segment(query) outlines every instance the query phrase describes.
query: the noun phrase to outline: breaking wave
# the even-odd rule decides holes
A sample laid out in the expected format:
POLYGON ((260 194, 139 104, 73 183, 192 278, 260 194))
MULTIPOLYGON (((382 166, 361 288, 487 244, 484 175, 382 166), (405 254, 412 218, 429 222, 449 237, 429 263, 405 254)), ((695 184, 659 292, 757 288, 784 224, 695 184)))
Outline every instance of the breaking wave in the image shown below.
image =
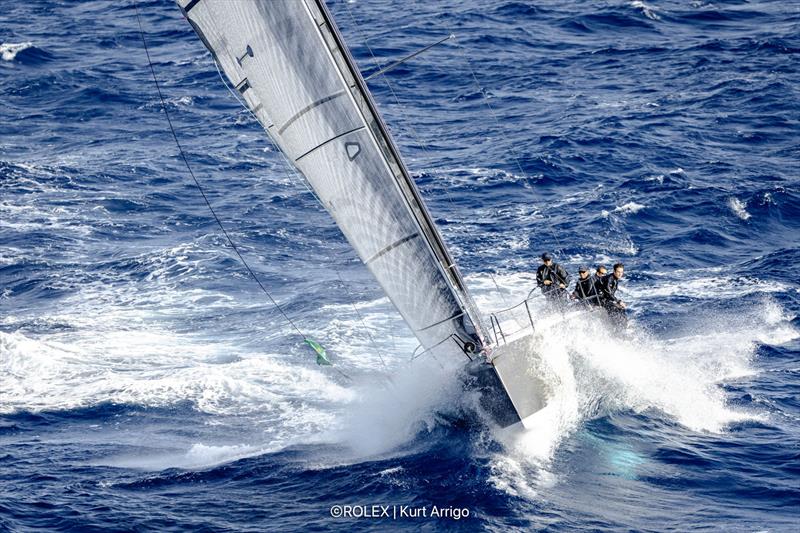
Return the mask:
POLYGON ((3 60, 8 61, 13 61, 19 53, 33 46, 33 42, 24 42, 22 43, 0 43, 0 56, 3 60))

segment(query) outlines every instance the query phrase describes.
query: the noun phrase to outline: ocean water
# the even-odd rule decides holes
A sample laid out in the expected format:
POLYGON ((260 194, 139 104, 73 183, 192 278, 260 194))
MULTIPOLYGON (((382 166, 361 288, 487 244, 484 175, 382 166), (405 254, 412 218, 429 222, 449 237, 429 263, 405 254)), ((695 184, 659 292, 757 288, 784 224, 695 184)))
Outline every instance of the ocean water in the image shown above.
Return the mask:
POLYGON ((533 299, 550 403, 531 432, 497 429, 457 375, 459 363, 411 356, 417 344, 331 221, 221 81, 209 54, 170 1, 139 1, 151 56, 182 146, 217 212, 257 275, 300 328, 327 347, 335 366, 324 368, 254 284, 228 246, 177 154, 148 67, 131 1, 10 2, 0 6, 0 530, 122 531, 461 530, 795 531, 800 518, 800 288, 796 268, 800 260, 800 6, 792 1, 559 2, 334 0, 328 3, 363 72, 369 73, 453 32, 456 37, 369 83, 376 100, 481 309, 487 314, 522 300, 532 288, 538 254, 548 249, 574 274, 579 264, 625 262, 621 294, 631 310, 631 334, 620 338, 582 314, 553 315, 533 299), (335 505, 357 506, 389 505, 390 516, 331 517, 335 505), (391 516, 404 506, 426 516, 391 516), (450 516, 430 516, 435 506, 450 516))

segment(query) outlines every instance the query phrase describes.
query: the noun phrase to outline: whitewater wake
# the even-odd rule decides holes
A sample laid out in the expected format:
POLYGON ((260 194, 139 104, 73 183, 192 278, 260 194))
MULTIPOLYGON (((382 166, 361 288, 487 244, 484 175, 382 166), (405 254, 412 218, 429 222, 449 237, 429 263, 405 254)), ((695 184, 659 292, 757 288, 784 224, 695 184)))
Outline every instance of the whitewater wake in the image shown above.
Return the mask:
MULTIPOLYGON (((492 456, 493 484, 511 494, 533 497, 538 490, 555 482, 558 474, 553 469, 553 461, 561 445, 588 421, 622 412, 643 413, 681 426, 690 431, 722 434, 731 424, 749 420, 764 421, 768 415, 751 408, 741 408, 730 404, 722 384, 758 373, 754 359, 759 344, 779 345, 797 338, 800 334, 776 302, 766 296, 757 303, 725 313, 716 312, 690 317, 693 327, 674 336, 653 334, 634 322, 625 336, 612 332, 603 318, 592 312, 572 312, 537 322, 537 342, 530 350, 543 360, 548 370, 545 377, 551 389, 549 405, 535 416, 534 426, 528 431, 499 432, 497 437, 504 445, 504 452, 492 456)), ((695 290, 704 286, 706 298, 728 298, 734 287, 721 286, 715 295, 711 285, 701 279, 692 284, 695 290)), ((505 278, 506 288, 520 283, 519 275, 505 278)), ((739 287, 741 293, 748 294, 754 289, 747 285, 739 287)), ((637 302, 629 292, 627 300, 637 302)))
MULTIPOLYGON (((126 295, 123 289, 88 286, 59 312, 34 318, 35 324, 53 326, 54 333, 0 332, 0 403, 4 412, 68 410, 107 403, 162 407, 188 402, 198 411, 227 421, 246 419, 251 429, 219 440, 213 432, 170 445, 174 448, 146 459, 135 457, 118 458, 117 465, 157 469, 169 467, 195 468, 264 453, 299 443, 330 443, 348 450, 346 461, 394 453, 460 413, 476 411, 476 400, 454 376, 464 362, 424 357, 408 363, 416 343, 392 312, 386 299, 325 307, 335 317, 311 332, 326 341, 340 368, 353 377, 350 383, 323 367, 315 367, 302 347, 282 352, 253 348, 254 340, 240 344, 235 337, 215 338, 172 329, 169 320, 193 308, 211 306, 212 313, 233 313, 241 304, 227 296, 206 291, 183 291, 149 280, 156 285, 149 294, 126 295)), ((586 421, 620 412, 647 413, 676 423, 691 431, 721 433, 733 422, 764 419, 763 413, 730 405, 721 384, 759 372, 754 360, 759 343, 782 344, 799 336, 780 306, 766 293, 758 303, 739 310, 691 317, 692 328, 656 335, 637 325, 625 338, 610 333, 604 321, 588 313, 570 313, 537 321, 536 353, 540 356, 552 399, 528 432, 491 429, 478 441, 502 443, 503 453, 489 452, 498 488, 521 494, 532 493, 558 478, 551 465, 559 449, 586 421)), ((512 303, 532 285, 529 274, 503 274, 468 278, 480 309, 499 309, 512 303)), ((719 285, 716 272, 701 272, 686 284, 692 292, 723 300, 759 292, 759 280, 719 285)), ((632 308, 654 294, 669 294, 670 280, 657 278, 647 295, 625 287, 632 308)), ((2 320, 7 329, 31 324, 32 317, 8 316, 2 320)), ((533 312, 546 317, 546 310, 534 303, 533 312)), ((289 333, 279 330, 271 332, 275 340, 289 333)), ((168 261, 184 260, 166 252, 168 261)))

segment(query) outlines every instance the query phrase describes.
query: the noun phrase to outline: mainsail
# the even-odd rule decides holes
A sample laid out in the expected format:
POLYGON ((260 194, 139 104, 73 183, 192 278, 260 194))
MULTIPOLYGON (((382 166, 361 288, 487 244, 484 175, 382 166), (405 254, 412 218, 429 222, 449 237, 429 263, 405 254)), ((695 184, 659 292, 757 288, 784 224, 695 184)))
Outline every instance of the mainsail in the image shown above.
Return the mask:
POLYGON ((485 342, 478 313, 468 294, 462 278, 438 232, 395 145, 379 115, 363 79, 322 0, 177 0, 184 14, 239 94, 277 145, 302 174, 425 349, 460 356, 483 348, 485 342))

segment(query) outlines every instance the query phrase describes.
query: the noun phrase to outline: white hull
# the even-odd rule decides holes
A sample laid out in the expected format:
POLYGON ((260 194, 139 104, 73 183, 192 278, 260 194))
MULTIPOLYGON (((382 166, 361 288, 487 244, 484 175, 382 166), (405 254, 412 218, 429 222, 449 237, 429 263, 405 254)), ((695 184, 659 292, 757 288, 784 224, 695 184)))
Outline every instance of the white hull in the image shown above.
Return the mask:
POLYGON ((496 348, 491 362, 505 389, 524 427, 530 429, 534 415, 547 405, 549 388, 542 379, 541 357, 534 351, 535 336, 531 333, 496 348))

